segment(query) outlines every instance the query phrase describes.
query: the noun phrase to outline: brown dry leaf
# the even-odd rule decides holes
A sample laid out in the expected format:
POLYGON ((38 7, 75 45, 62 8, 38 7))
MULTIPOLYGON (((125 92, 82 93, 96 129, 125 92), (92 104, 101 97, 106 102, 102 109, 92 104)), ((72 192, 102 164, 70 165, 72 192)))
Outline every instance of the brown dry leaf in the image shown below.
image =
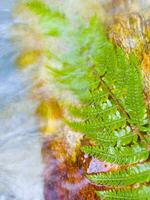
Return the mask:
POLYGON ((41 128, 41 132, 45 135, 49 135, 57 131, 59 128, 61 124, 62 112, 62 110, 59 105, 56 99, 54 98, 47 98, 49 99, 42 100, 40 104, 37 109, 36 114, 39 116, 40 120, 41 128))
POLYGON ((22 54, 20 54, 16 60, 17 66, 21 67, 19 68, 24 68, 28 67, 28 66, 36 63, 39 59, 42 54, 42 51, 38 50, 30 50, 22 52, 22 54))
POLYGON ((143 56, 142 67, 145 83, 145 95, 146 101, 150 108, 150 54, 146 54, 146 52, 143 56))

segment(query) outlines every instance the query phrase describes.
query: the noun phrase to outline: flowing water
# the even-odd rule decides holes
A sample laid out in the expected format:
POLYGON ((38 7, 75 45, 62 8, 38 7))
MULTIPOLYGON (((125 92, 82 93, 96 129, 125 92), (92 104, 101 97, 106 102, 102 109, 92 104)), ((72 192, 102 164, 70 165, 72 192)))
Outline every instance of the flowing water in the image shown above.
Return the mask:
POLYGON ((29 76, 30 72, 29 71, 24 73, 17 68, 15 64, 15 60, 16 56, 19 52, 19 47, 17 50, 17 46, 12 44, 11 37, 11 29, 12 25, 16 23, 12 17, 12 8, 14 5, 14 0, 6 0, 0 2, 0 200, 43 200, 43 189, 42 176, 41 176, 43 168, 41 160, 41 140, 40 135, 38 129, 37 123, 34 116, 35 104, 30 97, 29 93, 32 86, 31 77, 29 76))

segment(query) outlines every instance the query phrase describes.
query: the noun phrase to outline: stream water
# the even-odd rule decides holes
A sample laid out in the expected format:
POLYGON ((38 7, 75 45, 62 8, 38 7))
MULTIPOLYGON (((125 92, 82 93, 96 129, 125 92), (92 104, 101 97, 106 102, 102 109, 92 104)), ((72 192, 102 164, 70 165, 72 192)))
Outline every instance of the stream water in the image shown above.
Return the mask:
POLYGON ((15 64, 15 60, 16 56, 19 52, 19 48, 11 42, 11 29, 12 25, 16 23, 12 17, 12 9, 14 5, 15 1, 13 0, 2 0, 0 4, 0 200, 43 200, 43 186, 42 179, 41 175, 43 170, 41 159, 41 142, 40 135, 38 129, 37 123, 34 116, 35 104, 28 95, 31 87, 32 87, 31 79, 29 71, 24 73, 21 71, 19 71, 15 64))

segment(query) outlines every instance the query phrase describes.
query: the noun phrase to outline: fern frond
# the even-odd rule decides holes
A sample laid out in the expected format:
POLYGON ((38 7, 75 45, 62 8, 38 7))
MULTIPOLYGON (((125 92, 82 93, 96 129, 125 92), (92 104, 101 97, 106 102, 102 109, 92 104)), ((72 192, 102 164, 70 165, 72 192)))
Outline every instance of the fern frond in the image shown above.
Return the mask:
POLYGON ((61 19, 64 18, 64 15, 62 14, 57 10, 52 9, 47 5, 49 4, 46 4, 43 2, 39 0, 30 0, 24 4, 28 7, 29 7, 31 11, 38 15, 42 16, 43 17, 49 17, 50 19, 55 18, 61 19))
POLYGON ((98 196, 104 200, 149 200, 150 198, 150 187, 146 186, 144 187, 134 189, 118 190, 119 191, 114 190, 98 192, 96 192, 98 196))
MULTIPOLYGON (((90 90, 87 95, 88 96, 86 96, 82 99, 81 100, 82 103, 86 105, 91 105, 91 106, 96 104, 96 105, 107 101, 109 94, 102 90, 95 90, 94 92, 90 92, 90 90)), ((77 116, 78 118, 78 115, 77 116)))
POLYGON ((110 147, 106 147, 92 146, 94 147, 86 146, 82 147, 82 149, 85 153, 97 158, 103 161, 104 161, 108 162, 122 165, 125 164, 135 163, 144 161, 148 159, 149 153, 146 147, 141 145, 135 144, 137 145, 133 145, 130 147, 114 147, 108 146, 110 147))
POLYGON ((101 118, 99 118, 97 119, 90 120, 78 122, 73 121, 69 122, 68 121, 68 125, 74 129, 75 131, 79 131, 83 133, 97 131, 101 131, 102 129, 109 128, 111 127, 112 131, 118 129, 122 127, 125 127, 126 123, 124 122, 126 122, 124 118, 115 119, 108 121, 105 123, 103 122, 101 118))
MULTIPOLYGON (((110 101, 106 103, 109 103, 109 105, 105 103, 106 104, 101 104, 101 106, 97 106, 95 101, 94 101, 96 106, 92 105, 88 106, 84 106, 77 108, 79 107, 72 106, 68 109, 70 113, 73 116, 80 118, 84 118, 83 119, 86 117, 88 119, 96 117, 103 117, 101 116, 112 114, 117 112, 116 106, 112 105, 110 101)), ((102 101, 102 99, 98 100, 101 101, 102 101)))
POLYGON ((57 10, 52 9, 47 5, 43 2, 39 0, 29 0, 29 1, 25 3, 26 8, 27 8, 34 14, 38 17, 40 23, 41 31, 46 34, 54 36, 56 36, 60 35, 63 30, 63 28, 67 23, 67 21, 63 13, 62 13, 57 10))
MULTIPOLYGON (((119 130, 119 125, 118 128, 114 130, 115 131, 109 129, 109 127, 104 128, 101 126, 97 129, 93 128, 90 124, 87 128, 87 124, 86 127, 83 122, 68 122, 67 120, 67 124, 75 130, 85 134, 87 137, 95 141, 96 141, 97 145, 103 144, 108 145, 114 146, 115 145, 120 146, 128 144, 133 142, 133 143, 137 141, 137 135, 133 135, 131 131, 130 127, 126 126, 127 127, 121 128, 119 130), (82 124, 82 128, 81 126, 82 124)), ((115 122, 115 128, 117 124, 115 122)), ((100 123, 100 120, 99 121, 100 123)))
POLYGON ((144 125, 145 124, 144 120, 145 116, 145 108, 144 103, 143 88, 141 79, 141 75, 139 69, 139 65, 137 61, 138 60, 134 58, 136 57, 130 56, 130 59, 131 61, 127 71, 128 72, 127 81, 126 80, 127 85, 126 86, 128 87, 127 90, 128 91, 126 96, 125 99, 125 108, 129 115, 132 123, 138 126, 144 125))
POLYGON ((129 167, 126 169, 114 172, 101 173, 99 174, 93 175, 89 175, 88 178, 93 182, 97 184, 113 186, 122 186, 131 185, 136 183, 140 183, 149 182, 150 180, 150 163, 147 163, 132 167, 129 167))
POLYGON ((117 199, 140 200, 149 199, 150 187, 144 187, 129 189, 124 188, 118 191, 117 186, 129 186, 135 184, 142 184, 149 181, 150 177, 149 175, 150 167, 150 163, 138 164, 147 161, 149 154, 148 148, 150 131, 150 121, 148 117, 145 103, 143 93, 142 77, 137 57, 133 54, 127 55, 122 49, 115 46, 108 40, 100 22, 96 16, 91 18, 87 23, 81 19, 77 20, 75 28, 72 22, 70 22, 65 15, 56 9, 50 7, 45 3, 39 0, 30 0, 24 5, 34 14, 38 17, 41 30, 46 37, 56 36, 60 38, 67 50, 62 51, 57 55, 48 49, 50 57, 51 58, 60 62, 61 66, 58 70, 53 65, 46 68, 57 84, 60 88, 71 92, 79 101, 79 105, 73 105, 69 101, 69 106, 65 106, 71 116, 71 120, 67 117, 63 120, 74 130, 83 133, 89 138, 93 140, 95 146, 85 146, 81 148, 85 153, 104 161, 121 165, 127 165, 131 163, 132 167, 127 166, 121 167, 119 171, 113 172, 108 172, 95 175, 90 175, 89 178, 93 183, 115 186, 113 190, 105 191, 96 193, 103 199, 117 199))

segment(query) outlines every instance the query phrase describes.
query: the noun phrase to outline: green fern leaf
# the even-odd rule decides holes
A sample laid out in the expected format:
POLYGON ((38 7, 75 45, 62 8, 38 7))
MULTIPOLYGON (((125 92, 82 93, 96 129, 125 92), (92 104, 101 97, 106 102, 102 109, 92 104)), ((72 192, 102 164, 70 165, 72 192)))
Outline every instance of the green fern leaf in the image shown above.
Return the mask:
POLYGON ((127 55, 122 49, 115 46, 108 40, 104 32, 101 24, 96 16, 92 17, 87 23, 81 19, 76 19, 76 27, 73 26, 74 23, 70 22, 65 15, 56 9, 50 7, 41 0, 30 0, 23 4, 38 18, 41 31, 46 37, 57 36, 63 43, 67 50, 59 52, 59 55, 46 49, 48 59, 53 59, 60 63, 61 67, 57 69, 53 66, 46 66, 46 68, 56 84, 60 87, 60 91, 65 90, 69 91, 79 100, 80 104, 75 106, 67 102, 66 108, 72 119, 68 121, 68 115, 64 120, 66 124, 70 126, 73 130, 83 133, 94 142, 94 146, 85 146, 81 148, 85 153, 104 161, 121 165, 132 165, 130 166, 121 167, 119 171, 102 173, 88 176, 91 181, 98 184, 102 184, 111 186, 115 189, 96 193, 103 199, 108 199, 149 200, 150 187, 141 187, 141 185, 136 185, 137 188, 128 189, 124 187, 118 190, 117 186, 127 186, 135 184, 143 184, 149 181, 149 163, 138 164, 147 161, 149 154, 148 145, 150 141, 150 122, 144 102, 142 79, 138 60, 134 54, 127 55))
POLYGON ((113 186, 125 186, 134 184, 139 183, 149 182, 150 180, 150 163, 145 163, 147 164, 143 164, 133 167, 129 167, 126 169, 114 172, 102 173, 94 175, 89 175, 88 178, 93 182, 97 184, 113 186))
POLYGON ((67 21, 64 15, 60 12, 56 10, 49 8, 46 4, 39 0, 33 0, 26 2, 25 5, 32 13, 36 15, 39 19, 41 30, 44 33, 49 35, 56 36, 61 35, 62 30, 63 32, 63 28, 67 23, 67 21))
POLYGON ((99 197, 105 200, 149 200, 150 198, 150 187, 140 187, 142 188, 123 190, 124 189, 120 190, 116 191, 117 190, 104 191, 100 192, 96 192, 99 197))
POLYGON ((133 145, 130 147, 114 147, 108 146, 110 147, 106 147, 92 146, 94 147, 86 146, 82 147, 82 149, 85 153, 97 158, 103 161, 104 161, 108 162, 122 165, 125 164, 135 163, 144 161, 148 159, 149 153, 146 147, 141 145, 135 144, 137 145, 133 145))
POLYGON ((145 124, 144 122, 145 114, 144 98, 143 93, 143 88, 141 79, 141 75, 139 69, 138 70, 139 65, 137 61, 138 60, 134 58, 136 57, 130 56, 131 61, 129 66, 128 69, 127 84, 128 87, 127 94, 125 98, 125 108, 127 111, 131 119, 132 123, 138 126, 145 124))

